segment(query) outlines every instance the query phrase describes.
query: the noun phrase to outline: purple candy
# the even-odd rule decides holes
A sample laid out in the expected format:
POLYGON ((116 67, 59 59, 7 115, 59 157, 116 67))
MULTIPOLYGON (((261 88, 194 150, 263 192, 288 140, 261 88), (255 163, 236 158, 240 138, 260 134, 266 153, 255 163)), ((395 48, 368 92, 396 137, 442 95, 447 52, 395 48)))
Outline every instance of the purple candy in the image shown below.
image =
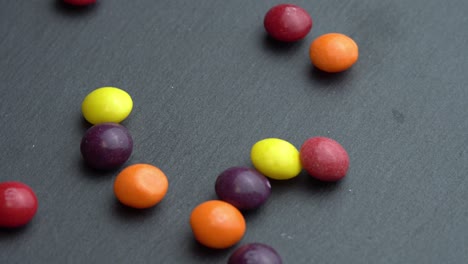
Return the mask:
POLYGON ((127 161, 131 154, 133 149, 133 140, 127 129, 123 126, 115 123, 103 123, 94 126, 88 129, 82 139, 80 149, 83 158, 88 165, 93 168, 103 170, 107 170, 119 167, 127 161))
POLYGON ((271 192, 271 186, 267 178, 254 169, 243 167, 232 167, 221 173, 218 177, 215 184, 215 189, 216 193, 220 199, 229 203, 241 210, 255 209, 264 204, 269 197, 271 192))
POLYGON ((248 264, 252 263, 259 264, 282 264, 282 260, 279 254, 271 247, 267 245, 259 243, 253 243, 249 244, 246 244, 240 247, 235 251, 231 255, 228 261, 228 264, 248 264))

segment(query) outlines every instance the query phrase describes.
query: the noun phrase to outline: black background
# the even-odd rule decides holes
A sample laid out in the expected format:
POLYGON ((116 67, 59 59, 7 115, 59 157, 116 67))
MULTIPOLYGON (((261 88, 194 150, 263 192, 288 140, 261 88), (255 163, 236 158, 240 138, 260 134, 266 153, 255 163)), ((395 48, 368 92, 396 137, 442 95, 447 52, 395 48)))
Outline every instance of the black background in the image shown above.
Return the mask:
POLYGON ((20 1, 0 0, 0 151, 0 181, 17 180, 27 183, 36 191, 40 204, 37 215, 27 227, 17 230, 0 230, 0 263, 224 263, 235 247, 221 251, 205 249, 194 241, 188 222, 191 210, 199 203, 215 198, 214 181, 220 172, 232 166, 251 166, 249 152, 255 142, 267 137, 284 138, 299 148, 307 138, 320 135, 334 138, 348 150, 351 160, 349 175, 338 184, 325 184, 312 180, 305 172, 293 180, 273 183, 273 193, 267 204, 259 210, 246 214, 248 229, 241 243, 264 242, 276 248, 286 263, 464 263, 468 257, 467 129, 468 71, 468 2, 464 0, 383 0, 322 0, 294 2, 309 11, 314 21, 313 29, 304 41, 293 44, 280 44, 266 37, 263 27, 263 16, 277 1, 103 0, 91 8, 71 9, 55 1, 37 0, 20 1), (90 91, 103 86, 116 86, 128 91, 134 100, 134 111, 124 123, 134 138, 134 151, 128 164, 143 162, 157 165, 167 174, 171 186, 162 203, 150 210, 138 211, 125 208, 116 201, 112 191, 113 179, 119 170, 101 174, 87 169, 80 158, 79 143, 88 126, 81 116, 81 102, 90 91), (341 32, 354 38, 360 49, 360 60, 347 72, 331 75, 314 70, 308 58, 308 46, 315 37, 328 32, 341 32))

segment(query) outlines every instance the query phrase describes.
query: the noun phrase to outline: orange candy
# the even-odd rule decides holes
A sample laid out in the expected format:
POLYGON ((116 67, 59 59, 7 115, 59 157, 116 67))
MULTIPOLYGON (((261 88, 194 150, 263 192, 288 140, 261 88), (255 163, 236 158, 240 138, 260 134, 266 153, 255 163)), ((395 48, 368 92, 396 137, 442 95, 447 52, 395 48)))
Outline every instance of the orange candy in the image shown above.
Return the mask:
POLYGON ((346 70, 352 66, 358 60, 358 47, 354 40, 344 34, 336 33, 329 33, 318 37, 310 44, 309 55, 311 60, 315 67, 325 72, 334 73, 346 70))
POLYGON ((157 167, 147 164, 135 164, 125 168, 116 178, 114 184, 114 192, 117 198, 121 203, 130 207, 141 209, 152 207, 161 201, 167 192, 168 188, 168 181, 166 175, 157 167))
POLYGON ((241 240, 246 230, 246 225, 244 217, 239 210, 227 202, 216 200, 212 200, 199 204, 192 212, 190 218, 190 224, 196 240, 200 243, 210 248, 221 249, 227 248, 232 246, 241 240))

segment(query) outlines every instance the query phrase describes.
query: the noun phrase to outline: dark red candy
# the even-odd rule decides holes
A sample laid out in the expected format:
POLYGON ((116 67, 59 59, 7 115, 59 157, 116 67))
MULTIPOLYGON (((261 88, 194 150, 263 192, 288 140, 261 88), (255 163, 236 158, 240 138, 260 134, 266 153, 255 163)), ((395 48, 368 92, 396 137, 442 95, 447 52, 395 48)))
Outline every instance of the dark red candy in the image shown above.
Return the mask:
POLYGON ((221 173, 218 177, 215 184, 215 189, 216 193, 220 199, 231 204, 241 210, 248 210, 258 208, 266 202, 271 193, 271 185, 267 178, 254 169, 243 167, 232 167, 221 173))
POLYGON ((282 264, 282 260, 279 254, 271 247, 267 245, 259 243, 253 243, 249 244, 246 244, 240 247, 235 251, 231 255, 228 260, 228 264, 248 264, 252 263, 259 264, 282 264))
POLYGON ((312 27, 312 20, 307 11, 297 5, 289 4, 280 4, 270 9, 266 14, 264 18, 264 27, 271 37, 280 41, 289 42, 297 41, 304 38, 310 31, 312 27))
POLYGON ((323 181, 336 181, 346 176, 349 166, 349 157, 345 149, 336 141, 332 139, 324 137, 313 137, 305 141, 300 150, 300 157, 303 168, 313 177, 323 181))
POLYGON ((93 4, 97 1, 95 0, 64 0, 65 3, 72 5, 79 6, 83 6, 93 4))
POLYGON ((129 158, 133 149, 133 140, 127 129, 123 126, 115 123, 102 123, 94 126, 87 130, 81 141, 81 153, 84 160, 90 167, 101 170, 107 170, 117 168, 126 162, 129 158))
POLYGON ((30 222, 36 213, 38 206, 38 200, 33 190, 27 185, 20 182, 4 182, 0 184, 0 227, 12 228, 23 226, 30 222))

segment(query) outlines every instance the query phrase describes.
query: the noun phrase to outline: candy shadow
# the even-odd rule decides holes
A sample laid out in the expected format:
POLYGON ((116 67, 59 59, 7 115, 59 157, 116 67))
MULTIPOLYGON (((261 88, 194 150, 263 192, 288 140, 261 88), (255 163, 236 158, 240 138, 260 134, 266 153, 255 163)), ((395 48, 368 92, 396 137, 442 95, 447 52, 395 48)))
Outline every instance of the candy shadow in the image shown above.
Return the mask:
POLYGON ((207 195, 205 199, 205 201, 212 200, 220 200, 220 199, 217 195, 215 191, 211 192, 213 193, 207 194, 207 195))
POLYGON ((270 183, 272 187, 272 191, 271 196, 278 195, 282 195, 289 192, 294 192, 295 189, 296 191, 297 186, 302 184, 302 173, 297 176, 291 179, 285 180, 277 180, 269 179, 270 183))
POLYGON ((243 210, 241 211, 247 223, 248 222, 253 221, 257 219, 263 215, 264 214, 263 209, 268 206, 268 201, 260 207, 256 209, 248 210, 243 210))
POLYGON ((270 180, 272 187, 272 195, 276 194, 281 195, 285 194, 289 192, 296 192, 300 191, 307 194, 314 195, 330 195, 334 193, 341 188, 341 181, 333 182, 328 182, 320 181, 316 179, 309 175, 306 171, 302 171, 298 176, 292 179, 283 181, 276 181, 270 180))
POLYGON ((94 10, 96 10, 99 3, 97 2, 93 4, 82 6, 76 6, 69 4, 66 3, 62 0, 53 0, 52 3, 53 8, 58 12, 64 15, 71 16, 82 16, 91 14, 94 10))
POLYGON ((269 51, 274 54, 277 55, 289 55, 298 52, 298 51, 303 45, 304 41, 302 40, 294 42, 282 42, 275 39, 270 36, 266 33, 263 36, 262 42, 262 46, 264 50, 269 51))
POLYGON ((226 260, 230 252, 229 249, 215 249, 209 248, 203 245, 196 241, 193 237, 193 235, 188 239, 191 239, 190 251, 193 256, 197 259, 198 259, 211 262, 216 261, 216 263, 221 263, 221 262, 226 260))
POLYGON ((338 191, 338 190, 342 188, 342 179, 341 181, 331 182, 326 182, 318 180, 314 178, 307 174, 305 177, 303 186, 304 191, 309 192, 312 194, 317 195, 330 195, 338 191))
POLYGON ((0 227, 0 242, 4 241, 8 241, 17 239, 20 236, 24 235, 30 228, 30 224, 25 224, 27 225, 15 228, 6 228, 0 227))
POLYGON ((81 121, 79 125, 80 125, 81 131, 82 129, 83 134, 84 136, 84 134, 87 130, 93 126, 91 123, 89 123, 81 114, 81 118, 79 120, 81 121))
POLYGON ((330 73, 322 71, 317 68, 310 63, 308 63, 306 67, 306 70, 308 74, 310 80, 315 84, 317 84, 319 88, 336 88, 340 87, 334 84, 340 83, 352 77, 351 70, 351 69, 344 71, 336 73, 330 73))
MULTIPOLYGON (((78 124, 78 125, 81 130, 83 135, 84 135, 87 130, 92 127, 93 127, 93 124, 89 123, 82 115, 80 112, 80 117, 77 118, 77 120, 80 120, 80 124, 78 124)), ((129 130, 131 130, 127 127, 131 126, 131 120, 126 119, 120 123, 119 124, 123 126, 129 130)))
POLYGON ((117 168, 110 170, 100 170, 89 167, 89 166, 83 159, 80 154, 79 158, 79 169, 81 173, 81 175, 85 178, 97 181, 109 180, 109 178, 117 175, 118 171, 120 171, 125 165, 125 164, 117 168))
POLYGON ((133 208, 126 206, 121 203, 114 197, 112 197, 113 199, 112 214, 117 216, 120 219, 124 221, 141 221, 147 219, 152 216, 156 214, 157 214, 157 212, 161 210, 159 204, 150 208, 144 209, 139 209, 133 208))

